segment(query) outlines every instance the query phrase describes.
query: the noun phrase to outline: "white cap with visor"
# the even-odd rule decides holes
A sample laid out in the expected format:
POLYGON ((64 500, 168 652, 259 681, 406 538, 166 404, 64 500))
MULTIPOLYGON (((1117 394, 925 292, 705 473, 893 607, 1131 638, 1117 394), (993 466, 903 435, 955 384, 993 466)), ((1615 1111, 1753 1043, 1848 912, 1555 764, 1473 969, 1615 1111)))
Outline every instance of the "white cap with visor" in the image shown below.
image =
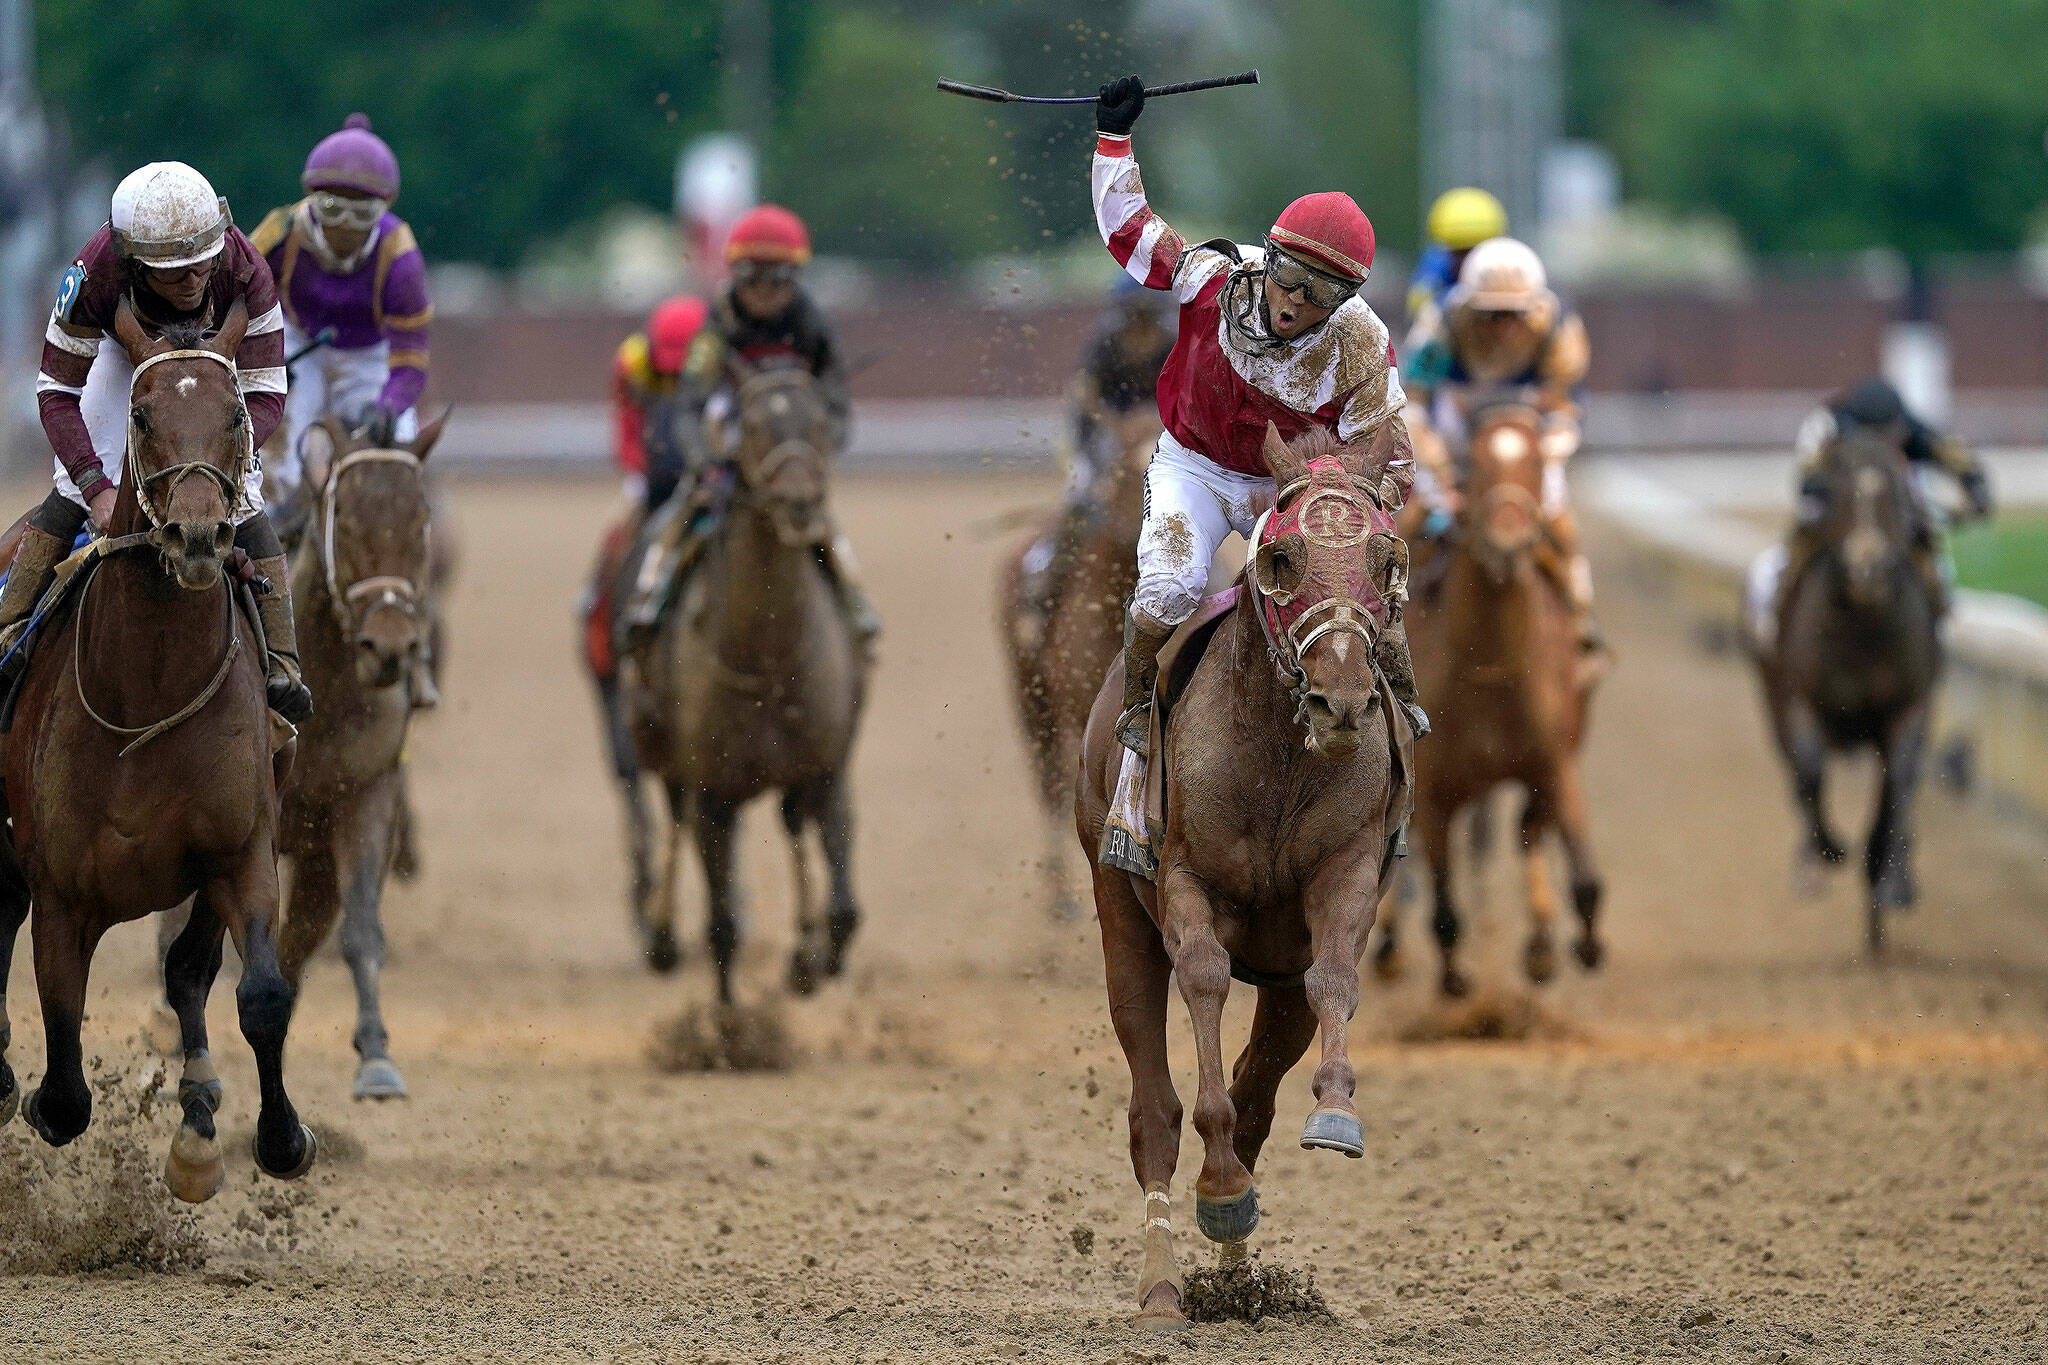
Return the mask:
POLYGON ((226 199, 218 196, 206 178, 190 166, 177 162, 153 162, 140 168, 121 180, 112 197, 110 223, 114 240, 124 256, 156 269, 177 269, 208 260, 221 252, 231 220, 226 199))

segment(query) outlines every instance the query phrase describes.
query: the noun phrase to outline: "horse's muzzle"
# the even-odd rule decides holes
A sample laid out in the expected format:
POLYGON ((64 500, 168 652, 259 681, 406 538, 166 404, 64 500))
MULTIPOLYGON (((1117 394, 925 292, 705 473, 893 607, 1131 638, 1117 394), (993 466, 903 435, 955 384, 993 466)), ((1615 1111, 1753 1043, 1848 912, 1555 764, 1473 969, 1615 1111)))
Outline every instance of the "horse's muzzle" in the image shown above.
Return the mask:
POLYGON ((151 533, 151 541, 160 553, 167 568, 183 588, 193 591, 209 590, 218 584, 222 576, 225 560, 233 546, 234 528, 230 520, 221 519, 214 521, 170 521, 151 533))
POLYGON ((1357 752, 1369 725, 1373 723, 1379 709, 1378 688, 1372 687, 1352 696, 1311 691, 1301 701, 1301 711, 1307 726, 1306 750, 1319 758, 1337 760, 1349 758, 1357 752))
POLYGON ((358 684, 372 690, 392 687, 405 680, 421 658, 424 647, 423 634, 413 620, 397 612, 378 612, 372 614, 356 637, 353 661, 358 684))

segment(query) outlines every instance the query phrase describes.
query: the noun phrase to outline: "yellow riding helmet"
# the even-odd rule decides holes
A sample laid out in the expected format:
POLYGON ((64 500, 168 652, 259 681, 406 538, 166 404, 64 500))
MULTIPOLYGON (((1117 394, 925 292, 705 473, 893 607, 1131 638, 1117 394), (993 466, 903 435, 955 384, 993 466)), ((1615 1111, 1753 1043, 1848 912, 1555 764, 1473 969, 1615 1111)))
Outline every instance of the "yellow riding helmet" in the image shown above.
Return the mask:
POLYGON ((1437 198, 1428 213, 1426 227, 1429 237, 1453 250, 1467 250, 1488 239, 1505 235, 1508 228, 1507 214, 1499 200, 1489 192, 1475 187, 1461 187, 1448 191, 1437 198))

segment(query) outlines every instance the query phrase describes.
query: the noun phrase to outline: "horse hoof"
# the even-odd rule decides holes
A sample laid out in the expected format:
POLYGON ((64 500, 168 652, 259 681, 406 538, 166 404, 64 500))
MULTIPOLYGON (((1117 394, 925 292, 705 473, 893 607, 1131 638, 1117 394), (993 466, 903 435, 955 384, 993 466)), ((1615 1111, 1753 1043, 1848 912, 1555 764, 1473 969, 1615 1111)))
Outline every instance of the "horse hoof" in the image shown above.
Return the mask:
POLYGON ((175 1197, 186 1203, 199 1204, 211 1199, 221 1188, 225 1178, 225 1160, 218 1136, 204 1137, 188 1125, 181 1125, 168 1154, 164 1171, 165 1183, 175 1197))
POLYGON ((649 967, 657 973, 665 975, 673 972, 680 964, 681 956, 677 940, 671 927, 662 926, 648 932, 644 951, 649 967))
POLYGON ((315 1163, 317 1152, 317 1138, 311 1129, 302 1122, 299 1126, 299 1133, 302 1145, 302 1155, 295 1165, 288 1169, 273 1169, 264 1162, 260 1137, 252 1138, 252 1150, 257 1166, 267 1175, 280 1180, 295 1180, 305 1175, 315 1163))
POLYGON ((353 1089, 353 1098, 358 1101, 367 1100, 409 1099, 409 1090, 399 1070, 388 1057, 377 1057, 363 1060, 359 1066, 353 1089))
POLYGON ((1241 1242, 1248 1238, 1258 1225, 1260 1215, 1255 1186, 1249 1186, 1239 1195, 1226 1200, 1212 1200, 1198 1193, 1196 1201, 1196 1222, 1201 1233, 1212 1242, 1241 1242))
POLYGON ((1604 963, 1605 953, 1604 942, 1589 936, 1578 939, 1574 946, 1574 954, 1581 966, 1588 971, 1596 970, 1604 963))
POLYGON ((1524 962, 1525 972, 1529 980, 1536 985, 1548 984, 1555 976, 1557 969, 1557 958, 1554 944, 1548 935, 1531 938, 1525 949, 1524 962))
POLYGON ((152 1006, 146 1029, 148 1042, 160 1055, 172 1057, 179 1056, 183 1049, 181 1024, 175 1012, 165 1002, 159 1001, 152 1006))
POLYGON ((83 1129, 83 1124, 78 1131, 67 1134, 60 1134, 46 1123, 41 1114, 42 1090, 40 1086, 27 1100, 25 1116, 30 1126, 47 1145, 54 1147, 63 1147, 75 1139, 83 1129))
POLYGON ((1440 994, 1446 998, 1453 999, 1462 999, 1470 993, 1471 987, 1469 979, 1459 970, 1447 968, 1443 973, 1440 983, 1440 994))
POLYGON ((1351 1158, 1362 1158, 1365 1152, 1362 1122, 1355 1114, 1335 1108, 1319 1108, 1311 1113, 1305 1124, 1300 1141, 1303 1150, 1332 1150, 1351 1158))
POLYGON ((1133 1326, 1143 1331, 1165 1334, 1182 1332, 1190 1326, 1181 1306, 1180 1292, 1171 1284, 1163 1284, 1155 1289, 1145 1304, 1131 1320, 1133 1326))

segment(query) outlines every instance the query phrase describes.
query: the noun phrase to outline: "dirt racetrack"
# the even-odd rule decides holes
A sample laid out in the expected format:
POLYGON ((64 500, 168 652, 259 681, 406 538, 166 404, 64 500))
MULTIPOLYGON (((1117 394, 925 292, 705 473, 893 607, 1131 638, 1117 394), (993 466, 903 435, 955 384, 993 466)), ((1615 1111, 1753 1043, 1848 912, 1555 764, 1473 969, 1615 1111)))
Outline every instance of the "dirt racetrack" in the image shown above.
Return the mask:
MULTIPOLYGON (((1499 869, 1471 959, 1511 1039, 1402 1042, 1467 1026, 1431 1007, 1419 968, 1395 990, 1368 983, 1356 1048, 1370 1151, 1362 1163, 1293 1146, 1309 1104, 1306 1067, 1291 1078, 1261 1176, 1263 1257, 1315 1271, 1331 1320, 1198 1326, 1164 1339, 1130 1329, 1142 1208, 1124 1150, 1126 1077, 1107 1025, 1092 923, 1047 921, 1029 867, 1038 839, 988 618, 997 541, 975 533, 982 519, 1050 494, 1038 479, 866 477, 837 495, 890 628, 856 771, 864 928, 848 979, 788 1011, 804 1060, 781 1075, 662 1075, 644 1060, 652 1025, 709 993, 701 951, 671 980, 640 968, 627 935, 617 817, 572 641, 577 579, 614 495, 598 483, 457 484, 466 551, 444 707, 414 741, 426 871, 388 897, 387 1017, 415 1099, 378 1108, 350 1102, 352 998, 338 961, 316 964, 293 1031, 289 1073, 300 1108, 326 1135, 320 1167, 299 1187, 255 1180, 245 1150, 255 1085, 225 976, 212 1013, 233 1134, 228 1187, 195 1217, 175 1210, 155 1179, 176 1111, 138 1115, 151 930, 117 930, 99 956, 86 1049, 104 1060, 100 1119, 74 1147, 52 1154, 18 1121, 0 1133, 0 1345, 9 1359, 915 1361, 1970 1361, 2048 1359, 2048 845, 1934 789, 1921 802, 1923 906, 1896 924, 1890 963, 1863 962, 1857 893, 1845 878, 1816 903, 1789 896, 1790 812, 1741 663, 1698 654, 1685 621, 1610 534, 1595 537, 1607 619, 1622 659, 1599 704, 1591 755, 1596 837, 1609 875, 1610 967, 1596 978, 1571 973, 1531 1005, 1510 975, 1520 931, 1499 869)), ((759 811, 747 823, 756 995, 777 978, 789 924, 785 863, 759 811)), ((27 952, 12 979, 13 1059, 31 1087, 43 1068, 27 952)), ((1184 1195, 1200 1157, 1190 1130, 1178 1181, 1184 1266, 1204 1263, 1184 1195)), ((1184 1013, 1173 1016, 1184 1100, 1193 1086, 1184 1013)), ((1237 990, 1226 1042, 1242 1039, 1250 992, 1237 990)))

